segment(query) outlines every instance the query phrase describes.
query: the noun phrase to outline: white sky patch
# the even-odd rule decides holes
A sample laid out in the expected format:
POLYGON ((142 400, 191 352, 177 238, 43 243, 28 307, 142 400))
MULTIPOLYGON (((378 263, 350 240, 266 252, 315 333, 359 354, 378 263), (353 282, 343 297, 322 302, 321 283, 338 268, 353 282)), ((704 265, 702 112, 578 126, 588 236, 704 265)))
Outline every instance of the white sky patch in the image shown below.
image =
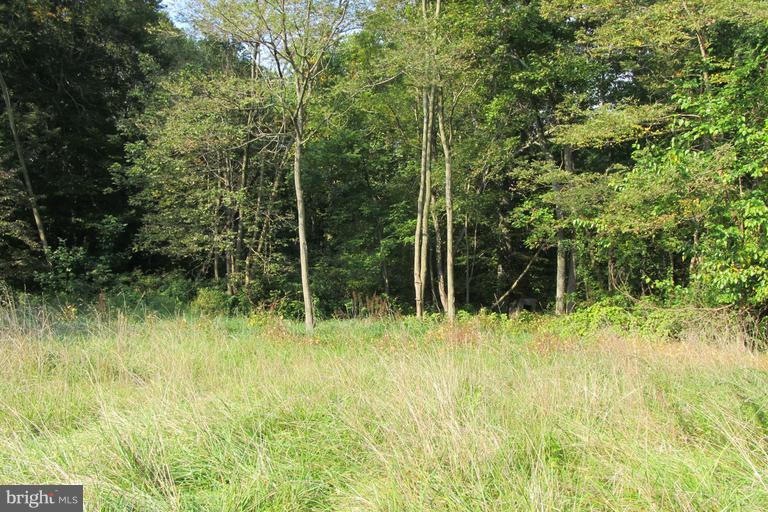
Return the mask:
POLYGON ((184 8, 184 0, 162 0, 161 5, 168 14, 175 26, 185 31, 189 31, 190 25, 182 20, 182 15, 184 8))

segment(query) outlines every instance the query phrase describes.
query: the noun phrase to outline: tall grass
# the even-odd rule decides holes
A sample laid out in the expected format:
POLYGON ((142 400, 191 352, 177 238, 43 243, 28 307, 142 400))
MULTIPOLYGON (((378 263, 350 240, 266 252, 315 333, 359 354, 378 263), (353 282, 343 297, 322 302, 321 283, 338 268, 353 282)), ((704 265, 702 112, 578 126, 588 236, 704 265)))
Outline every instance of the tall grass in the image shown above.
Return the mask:
POLYGON ((532 510, 768 510, 768 377, 765 358, 735 346, 713 346, 701 343, 655 343, 609 333, 568 339, 515 323, 491 323, 476 317, 452 328, 435 322, 417 323, 413 319, 321 322, 313 339, 302 337, 299 325, 277 319, 175 317, 67 319, 67 313, 3 311, 0 339, 0 482, 84 483, 88 511, 243 511, 326 510, 331 511, 532 510))

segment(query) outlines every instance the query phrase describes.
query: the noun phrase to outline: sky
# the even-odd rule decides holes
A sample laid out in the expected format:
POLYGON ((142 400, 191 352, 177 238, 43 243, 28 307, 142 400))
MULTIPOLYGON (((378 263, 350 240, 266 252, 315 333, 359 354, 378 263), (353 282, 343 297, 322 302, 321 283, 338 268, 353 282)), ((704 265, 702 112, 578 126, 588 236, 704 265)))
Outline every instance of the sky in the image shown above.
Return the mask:
POLYGON ((165 8, 174 24, 178 27, 183 29, 187 28, 186 24, 182 23, 179 19, 179 15, 181 12, 184 0, 162 0, 161 5, 165 8))

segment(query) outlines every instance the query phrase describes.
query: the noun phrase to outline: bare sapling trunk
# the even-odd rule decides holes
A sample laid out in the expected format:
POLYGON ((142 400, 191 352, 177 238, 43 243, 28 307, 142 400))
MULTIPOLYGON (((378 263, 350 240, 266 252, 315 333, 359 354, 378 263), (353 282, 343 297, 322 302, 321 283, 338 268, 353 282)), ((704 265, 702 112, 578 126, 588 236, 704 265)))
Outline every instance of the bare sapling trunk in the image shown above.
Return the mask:
POLYGON ((42 218, 34 191, 24 155, 22 146, 19 138, 9 91, 2 72, 0 72, 0 86, 6 107, 7 116, 15 147, 19 161, 23 179, 39 238, 46 259, 50 264, 49 257, 49 247, 45 230, 42 218))
POLYGON ((433 135, 434 88, 432 88, 428 96, 428 120, 426 144, 425 171, 425 191, 424 206, 422 214, 421 227, 421 236, 420 275, 422 303, 424 303, 424 297, 426 285, 426 278, 428 266, 429 250, 429 228, 430 206, 429 195, 432 187, 431 176, 431 170, 433 135))
POLYGON ((313 331, 314 325, 313 303, 309 280, 309 271, 308 250, 305 224, 306 226, 304 199, 301 181, 301 162, 303 139, 303 113, 300 108, 296 113, 294 132, 295 137, 294 142, 294 160, 293 164, 294 178, 294 185, 296 197, 300 255, 300 265, 305 317, 305 328, 308 333, 313 331))
MULTIPOLYGON (((417 205, 417 223, 415 232, 414 257, 414 284, 416 308, 416 316, 422 319, 425 307, 424 293, 427 275, 429 224, 430 217, 429 213, 431 188, 431 164, 432 154, 435 99, 436 87, 432 85, 421 85, 422 112, 420 178, 419 191, 417 205)), ((429 11, 431 7, 429 0, 421 0, 421 7, 423 22, 428 23, 430 16, 429 11)), ((434 7, 434 18, 439 17, 440 7, 440 0, 437 0, 434 7)), ((424 39, 424 44, 434 44, 434 33, 424 39)), ((422 83, 429 83, 430 79, 421 77, 422 83)))
MULTIPOLYGON (((566 305, 565 301, 567 272, 567 255, 564 229, 559 225, 562 218, 562 212, 560 206, 556 204, 555 209, 555 215, 558 226, 556 234, 557 239, 556 246, 557 251, 556 258, 556 282, 555 305, 555 315, 564 315, 566 312, 566 305)), ((555 182, 552 186, 553 191, 557 195, 561 188, 560 183, 555 182)), ((563 160, 565 161, 567 157, 564 152, 563 160)))
POLYGON ((571 246, 569 253, 569 266, 568 273, 567 292, 568 298, 566 306, 566 313, 572 313, 575 306, 575 299, 574 295, 576 291, 577 284, 576 267, 576 254, 574 248, 571 246))
MULTIPOLYGON (((567 276, 565 313, 571 313, 574 308, 574 296, 576 289, 576 259, 575 250, 571 242, 568 247, 567 262, 567 276)), ((566 146, 563 151, 563 161, 565 170, 570 174, 575 173, 575 166, 572 147, 566 146)))
POLYGON ((566 276, 567 272, 566 268, 567 262, 564 234, 563 229, 557 229, 557 256, 556 279, 556 290, 555 313, 558 315, 562 315, 566 313, 565 295, 566 287, 566 276))
POLYGON ((445 276, 443 271, 442 248, 442 241, 441 228, 436 208, 436 199, 434 191, 431 194, 430 204, 432 221, 435 233, 435 263, 438 285, 439 298, 443 311, 447 312, 448 300, 445 283, 445 276))
POLYGON ((416 316, 420 319, 423 315, 423 298, 421 276, 421 247, 422 235, 421 237, 423 215, 426 192, 425 188, 426 180, 426 157, 427 153, 426 146, 428 127, 428 93, 426 88, 422 88, 422 122, 421 145, 421 155, 418 198, 417 199, 417 211, 416 226, 414 236, 414 252, 413 279, 415 298, 416 316))
POLYGON ((422 92, 422 118, 420 177, 419 191, 417 203, 417 219, 414 240, 414 265, 413 270, 416 311, 416 316, 422 319, 424 312, 424 294, 426 283, 426 279, 428 251, 428 231, 431 182, 431 156, 434 106, 434 88, 423 87, 422 92))
POLYGON ((465 249, 465 260, 466 262, 464 267, 465 287, 465 295, 464 302, 468 305, 470 301, 470 246, 468 225, 469 221, 468 214, 465 213, 463 226, 465 249))
POLYGON ((445 171, 445 198, 446 220, 446 279, 447 277, 446 304, 445 309, 448 320, 452 323, 455 319, 455 297, 454 274, 453 226, 452 181, 452 168, 451 139, 446 124, 443 105, 442 92, 438 94, 438 103, 437 112, 439 133, 443 151, 445 171))

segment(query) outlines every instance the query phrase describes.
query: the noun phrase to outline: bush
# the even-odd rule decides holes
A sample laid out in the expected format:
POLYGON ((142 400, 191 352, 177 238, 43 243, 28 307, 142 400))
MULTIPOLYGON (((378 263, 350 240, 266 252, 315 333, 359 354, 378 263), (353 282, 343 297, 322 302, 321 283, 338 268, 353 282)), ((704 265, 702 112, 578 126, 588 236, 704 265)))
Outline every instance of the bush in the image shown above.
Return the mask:
POLYGON ((672 307, 661 305, 649 298, 632 301, 609 298, 578 309, 568 316, 552 317, 543 324, 544 330, 556 335, 573 335, 584 336, 591 335, 602 329, 608 328, 635 335, 648 340, 685 341, 700 341, 705 343, 719 345, 735 343, 754 345, 760 337, 758 331, 752 332, 744 326, 746 319, 734 310, 703 308, 692 305, 683 305, 672 307))
POLYGON ((213 315, 222 314, 228 314, 230 309, 230 297, 224 292, 215 288, 200 288, 191 304, 192 310, 203 314, 213 315))
POLYGON ((91 264, 84 247, 68 247, 60 240, 61 245, 51 250, 49 254, 50 268, 43 272, 36 273, 36 279, 45 293, 50 296, 59 297, 84 297, 92 292, 90 284, 85 277, 90 268, 91 264))
POLYGON ((162 274, 144 274, 140 272, 135 272, 121 278, 120 282, 109 289, 106 293, 109 304, 114 307, 125 309, 146 309, 164 314, 172 314, 185 308, 190 302, 195 292, 195 283, 181 272, 173 272, 162 274))

